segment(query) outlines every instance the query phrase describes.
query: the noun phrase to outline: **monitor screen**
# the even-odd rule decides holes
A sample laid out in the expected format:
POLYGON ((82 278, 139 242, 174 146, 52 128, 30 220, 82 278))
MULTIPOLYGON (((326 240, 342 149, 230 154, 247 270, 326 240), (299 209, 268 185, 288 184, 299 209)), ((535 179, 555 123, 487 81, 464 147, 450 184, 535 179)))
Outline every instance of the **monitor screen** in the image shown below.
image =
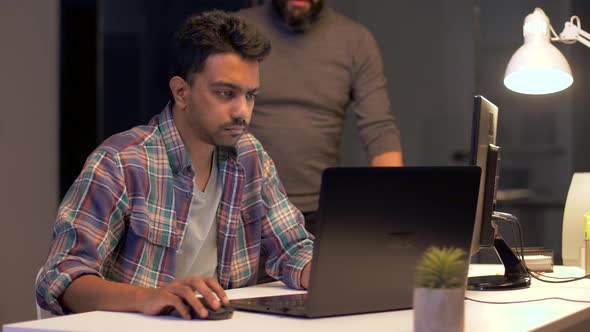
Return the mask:
POLYGON ((492 247, 494 244, 494 239, 496 231, 491 217, 495 207, 495 198, 497 183, 499 148, 496 144, 496 137, 498 108, 492 103, 480 95, 474 97, 474 103, 470 158, 470 164, 479 166, 481 170, 480 186, 476 214, 471 254, 475 254, 482 247, 492 247))

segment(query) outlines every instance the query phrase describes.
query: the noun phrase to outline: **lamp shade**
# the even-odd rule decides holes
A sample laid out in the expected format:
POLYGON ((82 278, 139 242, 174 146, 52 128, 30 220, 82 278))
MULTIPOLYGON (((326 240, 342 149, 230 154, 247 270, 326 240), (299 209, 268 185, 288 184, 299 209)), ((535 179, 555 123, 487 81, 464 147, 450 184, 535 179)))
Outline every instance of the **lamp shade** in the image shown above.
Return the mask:
POLYGON ((545 94, 557 92, 565 89, 573 83, 573 79, 570 67, 567 61, 560 51, 550 42, 550 27, 548 18, 540 8, 536 8, 534 12, 526 17, 523 29, 524 43, 514 54, 509 62, 505 73, 504 84, 507 88, 518 93, 529 94, 545 94))

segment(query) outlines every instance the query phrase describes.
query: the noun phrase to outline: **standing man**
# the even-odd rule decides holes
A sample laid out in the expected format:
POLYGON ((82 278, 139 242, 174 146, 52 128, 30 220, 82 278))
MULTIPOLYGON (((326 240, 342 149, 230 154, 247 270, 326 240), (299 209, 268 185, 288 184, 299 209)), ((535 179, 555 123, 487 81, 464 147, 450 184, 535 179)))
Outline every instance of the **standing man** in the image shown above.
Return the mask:
POLYGON ((359 134, 372 166, 402 166, 400 136, 387 94, 382 61, 376 41, 368 29, 324 5, 324 0, 269 0, 265 6, 246 9, 237 13, 251 22, 271 41, 273 52, 261 67, 261 82, 265 88, 258 97, 250 130, 258 138, 275 162, 290 199, 304 214, 308 230, 317 235, 314 213, 317 210, 322 170, 337 165, 339 148, 346 108, 351 107, 356 119, 359 134))
POLYGON ((202 317, 208 316, 203 304, 195 295, 195 290, 203 295, 203 301, 215 310, 228 302, 224 289, 246 286, 256 283, 260 251, 267 253, 266 273, 294 288, 307 288, 311 263, 312 241, 304 228, 302 214, 288 201, 272 161, 256 139, 246 131, 259 87, 259 63, 270 51, 269 42, 239 19, 218 10, 189 18, 176 35, 175 62, 169 85, 173 100, 147 124, 110 137, 95 150, 60 205, 47 260, 37 279, 37 301, 40 306, 57 314, 95 310, 132 311, 155 315, 175 309, 185 318, 190 318, 185 301, 202 317))

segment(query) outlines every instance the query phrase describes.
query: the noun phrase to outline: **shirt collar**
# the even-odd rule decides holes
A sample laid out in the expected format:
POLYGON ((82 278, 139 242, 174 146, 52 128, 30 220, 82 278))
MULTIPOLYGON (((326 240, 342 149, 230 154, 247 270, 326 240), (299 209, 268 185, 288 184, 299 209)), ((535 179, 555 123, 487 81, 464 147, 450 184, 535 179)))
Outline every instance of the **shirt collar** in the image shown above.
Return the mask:
MULTIPOLYGON (((155 117, 155 121, 162 135, 171 168, 174 174, 176 174, 187 171, 191 164, 189 157, 184 144, 176 126, 172 114, 172 107, 173 103, 169 102, 161 113, 155 117)), ((237 158, 237 147, 221 147, 216 147, 219 162, 229 159, 236 160, 237 158)))

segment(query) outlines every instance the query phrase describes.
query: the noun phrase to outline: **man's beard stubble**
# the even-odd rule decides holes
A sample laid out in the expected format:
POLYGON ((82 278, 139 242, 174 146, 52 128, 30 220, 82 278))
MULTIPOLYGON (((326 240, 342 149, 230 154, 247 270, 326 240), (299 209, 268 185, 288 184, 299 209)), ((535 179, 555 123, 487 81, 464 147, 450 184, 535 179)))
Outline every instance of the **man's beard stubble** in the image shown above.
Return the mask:
POLYGON ((287 7, 287 0, 272 0, 272 4, 273 8, 281 18, 284 23, 291 29, 296 32, 303 32, 309 28, 316 20, 323 7, 323 0, 319 0, 315 2, 312 0, 307 0, 310 4, 310 11, 300 10, 293 10, 289 11, 287 7))
MULTIPOLYGON (((232 129, 242 129, 242 134, 238 137, 234 137, 235 141, 228 142, 220 139, 212 139, 215 145, 226 147, 230 147, 235 146, 240 137, 248 132, 249 123, 246 119, 240 118, 234 118, 231 122, 221 125, 219 131, 222 133, 227 130, 231 128, 232 129)), ((226 135, 221 135, 224 136, 226 135)))

